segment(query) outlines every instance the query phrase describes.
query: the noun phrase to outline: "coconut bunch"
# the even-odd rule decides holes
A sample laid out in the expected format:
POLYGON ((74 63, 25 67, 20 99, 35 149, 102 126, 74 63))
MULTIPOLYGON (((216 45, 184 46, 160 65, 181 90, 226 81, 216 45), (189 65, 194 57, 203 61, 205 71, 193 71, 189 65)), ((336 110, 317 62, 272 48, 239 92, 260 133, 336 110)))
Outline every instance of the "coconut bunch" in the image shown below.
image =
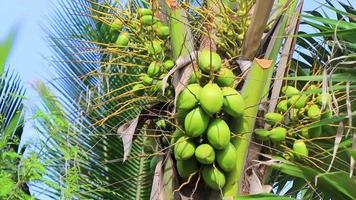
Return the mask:
MULTIPOLYGON (((128 59, 134 59, 135 63, 141 64, 138 70, 139 77, 139 82, 132 87, 132 91, 138 96, 153 96, 160 93, 162 86, 162 80, 166 75, 169 70, 173 68, 175 64, 169 56, 170 54, 170 49, 168 44, 170 31, 168 26, 164 25, 163 21, 156 17, 155 16, 153 10, 150 8, 137 8, 136 13, 123 17, 115 18, 110 25, 110 32, 118 34, 113 46, 118 50, 112 52, 119 55, 124 52, 129 57, 133 57, 128 59), (148 64, 147 61, 151 61, 148 64)), ((118 58, 114 56, 111 61, 117 60, 118 58)), ((171 91, 172 90, 167 90, 169 96, 171 91)))
POLYGON ((174 145, 174 156, 177 162, 176 166, 179 176, 184 179, 189 177, 193 174, 200 172, 205 183, 211 188, 215 190, 221 189, 225 183, 225 174, 233 170, 236 163, 236 149, 230 142, 232 136, 228 121, 229 117, 242 117, 244 110, 244 102, 239 92, 233 88, 235 77, 230 69, 222 66, 221 58, 218 54, 207 49, 205 49, 199 52, 198 64, 201 77, 193 76, 190 82, 180 94, 177 101, 177 116, 178 126, 172 137, 171 144, 174 145), (204 77, 209 77, 211 79, 203 81, 204 77))
POLYGON ((282 93, 284 96, 280 98, 276 108, 276 112, 272 112, 264 114, 264 119, 267 124, 269 124, 270 129, 256 129, 255 132, 259 139, 266 141, 270 141, 282 147, 287 147, 287 152, 282 155, 289 159, 294 157, 299 158, 309 156, 309 151, 305 142, 305 140, 321 137, 322 133, 322 126, 317 126, 313 128, 309 128, 308 126, 321 120, 332 117, 332 113, 329 110, 322 112, 323 101, 325 107, 329 106, 331 100, 331 96, 329 93, 317 94, 312 93, 308 94, 308 90, 313 90, 318 89, 315 85, 311 85, 303 92, 292 86, 287 85, 282 88, 282 93))

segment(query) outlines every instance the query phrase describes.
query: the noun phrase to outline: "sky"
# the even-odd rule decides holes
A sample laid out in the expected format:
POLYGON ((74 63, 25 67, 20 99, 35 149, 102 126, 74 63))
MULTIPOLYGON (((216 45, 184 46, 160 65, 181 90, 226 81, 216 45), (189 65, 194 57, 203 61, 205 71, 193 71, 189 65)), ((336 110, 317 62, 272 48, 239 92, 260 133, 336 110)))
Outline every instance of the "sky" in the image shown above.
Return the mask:
MULTIPOLYGON (((38 96, 31 86, 35 81, 40 79, 45 80, 49 73, 50 69, 49 65, 45 58, 49 56, 50 52, 45 40, 46 35, 45 34, 42 27, 45 26, 48 21, 49 8, 50 0, 0 0, 0 40, 3 40, 10 30, 16 27, 18 31, 12 51, 7 61, 6 67, 16 71, 21 77, 25 87, 27 89, 25 105, 29 112, 38 101, 38 96)), ((24 136, 25 139, 32 139, 36 134, 32 127, 30 116, 31 112, 26 113, 27 122, 25 127, 24 136)))
MULTIPOLYGON (((51 4, 52 0, 0 0, 0 40, 2 40, 7 34, 11 28, 16 27, 18 28, 18 35, 17 35, 14 47, 7 62, 7 66, 19 73, 27 90, 27 98, 24 105, 28 108, 29 112, 27 112, 28 120, 25 128, 24 135, 25 139, 32 139, 36 134, 32 127, 31 119, 28 117, 31 115, 31 111, 39 101, 38 95, 32 87, 31 85, 37 80, 41 80, 48 81, 51 70, 50 64, 47 59, 51 54, 49 46, 46 42, 46 35, 43 30, 49 25, 49 19, 51 16, 51 4)), ((304 9, 310 10, 319 6, 318 1, 306 0, 305 3, 304 9)), ((59 2, 60 0, 54 0, 59 2)))

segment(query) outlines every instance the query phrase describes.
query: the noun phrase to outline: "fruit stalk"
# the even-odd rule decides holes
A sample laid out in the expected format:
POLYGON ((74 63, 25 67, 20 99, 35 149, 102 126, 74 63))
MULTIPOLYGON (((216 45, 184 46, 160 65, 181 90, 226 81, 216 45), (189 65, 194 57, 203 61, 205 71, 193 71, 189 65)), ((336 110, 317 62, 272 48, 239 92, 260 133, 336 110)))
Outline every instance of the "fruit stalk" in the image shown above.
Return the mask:
MULTIPOLYGON (((185 56, 190 54, 194 49, 191 32, 188 26, 188 22, 185 11, 184 9, 180 8, 177 2, 173 0, 174 1, 166 1, 167 5, 163 7, 167 8, 166 12, 170 15, 169 16, 170 36, 172 48, 172 57, 175 61, 181 56, 185 56)), ((164 199, 174 199, 176 194, 173 192, 176 188, 177 184, 175 178, 171 178, 175 174, 173 165, 174 164, 172 159, 168 159, 165 163, 163 169, 164 199)))
POLYGON ((194 49, 192 37, 190 30, 188 26, 189 22, 187 21, 187 17, 184 9, 183 9, 179 7, 170 7, 170 18, 170 34, 172 47, 173 57, 174 60, 178 59, 179 56, 185 56, 190 54, 194 49))
POLYGON ((233 130, 234 133, 238 134, 238 137, 234 138, 232 142, 236 149, 237 154, 236 165, 235 170, 228 174, 226 184, 223 190, 224 198, 229 199, 237 199, 238 191, 243 173, 244 166, 253 130, 255 123, 255 117, 257 114, 260 101, 263 97, 264 87, 267 81, 268 77, 269 71, 274 70, 272 66, 273 62, 272 60, 260 59, 255 59, 252 65, 251 71, 249 73, 245 84, 242 90, 242 96, 245 102, 245 110, 243 118, 239 119, 235 119, 235 126, 233 130))

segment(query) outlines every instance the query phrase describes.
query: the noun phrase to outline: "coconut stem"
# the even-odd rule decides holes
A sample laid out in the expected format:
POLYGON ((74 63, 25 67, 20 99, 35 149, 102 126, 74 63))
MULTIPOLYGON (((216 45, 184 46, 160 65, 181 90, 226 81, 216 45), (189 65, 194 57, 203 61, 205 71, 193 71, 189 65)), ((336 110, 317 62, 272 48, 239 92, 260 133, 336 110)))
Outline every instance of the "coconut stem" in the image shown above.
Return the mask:
MULTIPOLYGON (((177 1, 173 0, 167 0, 166 13, 169 13, 168 19, 169 17, 170 34, 172 49, 172 56, 175 61, 181 56, 185 56, 190 55, 190 53, 194 51, 194 47, 193 38, 190 29, 188 25, 187 15, 185 10, 179 7, 177 1)), ((174 192, 177 186, 177 179, 174 178, 175 174, 174 165, 173 161, 170 157, 170 155, 168 155, 168 158, 164 164, 163 171, 163 181, 164 189, 163 193, 164 199, 175 199, 176 195, 174 192)), ((168 154, 171 153, 169 150, 168 154)))
POLYGON ((253 63, 245 84, 242 90, 242 95, 246 103, 245 108, 244 117, 241 119, 237 119, 235 125, 234 129, 233 129, 235 133, 240 135, 232 141, 233 145, 236 147, 237 153, 236 167, 235 170, 228 174, 226 184, 224 188, 223 187, 224 198, 229 199, 237 199, 238 191, 243 175, 243 171, 252 133, 255 123, 255 117, 258 111, 258 106, 263 95, 264 87, 266 83, 269 71, 273 69, 272 64, 273 64, 272 60, 259 59, 255 59, 253 63))
MULTIPOLYGON (((245 166, 248 151, 253 130, 255 126, 256 117, 258 112, 261 101, 267 99, 273 73, 274 66, 285 36, 285 31, 286 25, 289 19, 289 16, 280 16, 282 17, 279 23, 276 27, 276 29, 269 44, 265 55, 265 59, 255 59, 253 63, 245 84, 242 90, 242 95, 245 102, 245 112, 242 119, 235 119, 235 124, 234 131, 239 136, 232 141, 237 150, 237 157, 235 170, 228 174, 226 184, 223 190, 224 198, 229 199, 237 199, 239 188, 242 182, 244 173, 243 171, 245 166)), ((295 8, 297 1, 293 0, 290 5, 288 14, 290 14, 295 8)))

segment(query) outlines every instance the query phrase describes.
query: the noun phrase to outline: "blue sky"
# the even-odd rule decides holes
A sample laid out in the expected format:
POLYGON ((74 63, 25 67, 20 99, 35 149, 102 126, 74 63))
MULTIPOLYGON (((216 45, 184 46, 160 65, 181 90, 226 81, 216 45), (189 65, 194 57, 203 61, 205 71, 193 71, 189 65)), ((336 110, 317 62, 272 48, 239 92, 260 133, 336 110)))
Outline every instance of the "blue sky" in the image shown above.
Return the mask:
MULTIPOLYGON (((7 61, 7 67, 15 70, 21 77, 27 90, 27 98, 25 102, 27 108, 30 111, 38 101, 37 93, 31 88, 31 85, 35 80, 42 79, 49 74, 49 66, 47 62, 44 58, 49 56, 49 49, 44 39, 46 37, 41 27, 46 24, 47 17, 46 17, 49 12, 50 2, 49 0, 0 0, 0 40, 2 40, 7 34, 9 30, 16 26, 18 28, 18 32, 13 49, 7 61)), ((30 119, 26 125, 24 134, 26 139, 35 135, 35 133, 31 126, 31 122, 30 119)), ((27 112, 27 116, 29 116, 31 112, 27 112)))
MULTIPOLYGON (((12 27, 17 26, 19 27, 19 31, 14 48, 8 60, 7 65, 19 73, 27 89, 27 95, 26 106, 30 109, 34 107, 38 102, 38 98, 36 92, 31 89, 31 83, 39 79, 48 80, 51 69, 50 65, 46 59, 51 55, 49 47, 45 40, 46 36, 41 27, 48 26, 49 18, 51 15, 50 4, 54 2, 50 0, 0 0, 0 40, 4 38, 4 37, 12 27)), ((305 4, 304 9, 309 10, 318 7, 319 5, 317 1, 305 0, 305 4)), ((25 130, 25 136, 33 136, 35 133, 31 127, 31 121, 28 121, 25 130)), ((62 0, 55 0, 56 3, 62 0)), ((320 0, 319 0, 319 2, 325 2, 320 0)))

